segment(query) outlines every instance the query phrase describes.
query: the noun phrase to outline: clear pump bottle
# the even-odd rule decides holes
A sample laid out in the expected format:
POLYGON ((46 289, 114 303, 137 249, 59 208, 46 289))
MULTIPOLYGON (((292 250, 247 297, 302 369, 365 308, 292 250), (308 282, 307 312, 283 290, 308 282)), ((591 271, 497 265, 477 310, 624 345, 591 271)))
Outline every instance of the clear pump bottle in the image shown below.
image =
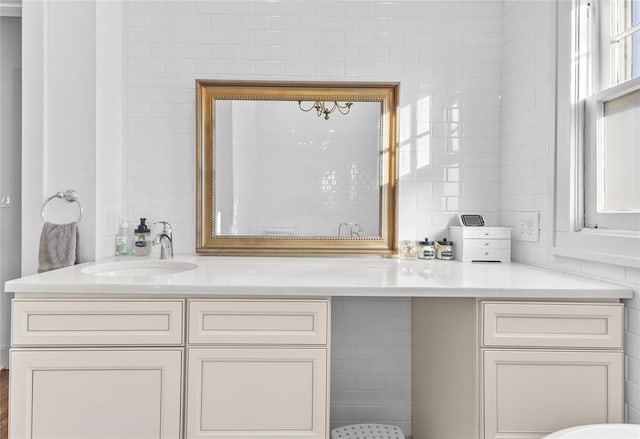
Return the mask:
POLYGON ((115 252, 116 256, 126 255, 130 254, 130 239, 129 235, 128 224, 125 219, 120 225, 118 233, 115 239, 115 252))

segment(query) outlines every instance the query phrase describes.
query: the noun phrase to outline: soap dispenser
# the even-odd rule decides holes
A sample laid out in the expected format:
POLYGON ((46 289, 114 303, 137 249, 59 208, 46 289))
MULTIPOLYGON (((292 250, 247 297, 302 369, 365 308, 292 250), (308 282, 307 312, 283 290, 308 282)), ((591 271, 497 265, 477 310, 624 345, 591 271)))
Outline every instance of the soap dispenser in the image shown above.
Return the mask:
POLYGON ((146 218, 140 218, 140 223, 137 227, 134 232, 134 237, 133 254, 136 256, 148 256, 150 252, 150 230, 146 224, 146 218))

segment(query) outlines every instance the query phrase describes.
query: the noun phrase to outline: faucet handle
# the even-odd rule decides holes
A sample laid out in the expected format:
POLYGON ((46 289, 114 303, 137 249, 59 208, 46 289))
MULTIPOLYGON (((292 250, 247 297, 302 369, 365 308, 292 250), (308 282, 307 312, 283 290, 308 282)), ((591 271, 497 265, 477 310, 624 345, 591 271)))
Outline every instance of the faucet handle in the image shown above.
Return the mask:
POLYGON ((162 233, 165 233, 169 235, 170 236, 172 236, 172 227, 170 223, 166 221, 156 221, 158 222, 154 222, 154 225, 158 224, 162 224, 163 226, 162 233))

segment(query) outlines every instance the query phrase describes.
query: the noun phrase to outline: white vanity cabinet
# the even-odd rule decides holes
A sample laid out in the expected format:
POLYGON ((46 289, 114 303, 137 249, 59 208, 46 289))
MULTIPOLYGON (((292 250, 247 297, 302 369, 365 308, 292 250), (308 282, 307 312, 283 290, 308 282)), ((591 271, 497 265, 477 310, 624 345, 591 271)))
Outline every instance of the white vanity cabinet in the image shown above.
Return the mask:
POLYGON ((484 439, 510 439, 541 438, 551 432, 575 425, 619 422, 623 421, 623 400, 622 305, 613 303, 498 302, 484 301, 480 305, 482 415, 484 439))
POLYGON ((530 301, 483 300, 460 298, 414 298, 412 306, 412 417, 414 437, 445 437, 449 439, 530 439, 541 438, 554 431, 581 424, 623 422, 623 305, 616 301, 566 302, 548 300, 530 301))
POLYGON ((190 300, 188 304, 189 321, 186 426, 187 437, 246 438, 327 438, 328 431, 329 300, 190 300))
POLYGON ((15 439, 54 437, 69 439, 104 438, 180 438, 182 428, 182 382, 184 357, 183 338, 183 301, 63 300, 13 300, 12 345, 10 360, 10 383, 11 405, 8 437, 15 439))
POLYGON ((56 437, 68 439, 119 438, 125 439, 198 437, 239 438, 311 438, 324 439, 328 436, 329 330, 329 300, 225 299, 122 300, 112 299, 54 299, 14 299, 12 321, 10 439, 56 437))
POLYGON ((622 300, 634 297, 630 289, 518 264, 479 264, 387 258, 284 258, 227 256, 204 258, 187 256, 176 259, 196 268, 181 273, 144 277, 130 276, 128 267, 158 267, 158 261, 145 262, 135 258, 109 261, 109 266, 82 264, 7 282, 4 290, 13 293, 10 362, 9 439, 64 438, 106 438, 329 439, 331 297, 412 297, 411 334, 411 433, 414 438, 478 439, 541 438, 549 431, 578 423, 616 422, 622 420, 622 300), (122 263, 119 277, 94 276, 91 270, 109 270, 122 263), (287 275, 279 275, 285 263, 287 275))

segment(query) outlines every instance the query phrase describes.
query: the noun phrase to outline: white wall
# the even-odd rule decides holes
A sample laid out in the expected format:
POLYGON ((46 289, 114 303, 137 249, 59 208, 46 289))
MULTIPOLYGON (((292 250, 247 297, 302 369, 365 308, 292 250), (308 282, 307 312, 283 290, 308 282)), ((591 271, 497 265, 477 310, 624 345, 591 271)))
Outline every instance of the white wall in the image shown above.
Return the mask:
MULTIPOLYGON (((95 46, 95 4, 91 2, 50 2, 47 6, 49 23, 46 41, 47 48, 45 70, 46 97, 44 103, 46 133, 45 168, 45 184, 50 194, 72 188, 77 190, 87 210, 79 226, 81 260, 91 260, 95 249, 95 243, 87 237, 95 235, 96 215, 92 200, 95 192, 96 158, 96 104, 95 46)), ((77 211, 66 202, 55 200, 50 202, 49 219, 61 223, 73 220, 77 211), (59 211, 60 219, 55 219, 54 210, 59 211)))
MULTIPOLYGON (((78 192, 85 214, 79 225, 81 261, 93 260, 113 254, 117 217, 123 216, 122 107, 122 5, 117 2, 81 2, 61 0, 54 2, 26 2, 22 7, 23 39, 23 83, 30 85, 23 90, 23 125, 22 147, 23 179, 22 228, 27 232, 22 234, 22 275, 33 274, 37 271, 39 238, 42 225, 40 210, 42 202, 55 193, 72 188, 78 192)), ((77 219, 77 207, 55 198, 48 206, 46 215, 51 221, 61 223, 77 219)))
MULTIPOLYGON (((554 216, 554 166, 555 148, 569 147, 562 144, 555 145, 555 38, 556 4, 551 1, 504 2, 503 30, 502 105, 502 145, 500 175, 500 218, 502 223, 516 227, 518 211, 536 211, 541 213, 541 234, 539 243, 512 241, 513 258, 519 261, 596 279, 618 283, 634 289, 636 298, 626 301, 625 340, 626 364, 625 401, 627 422, 640 423, 640 296, 640 269, 556 256, 552 255, 554 216)), ((567 174, 568 170, 558 169, 559 175, 567 174)), ((571 23, 558 23, 565 28, 571 23)), ((558 131, 570 128, 559 126, 558 131)), ((558 62, 570 62, 561 58, 558 62)))
MULTIPOLYGON (((485 213, 490 224, 498 224, 498 209, 500 122, 501 2, 415 1, 408 2, 348 1, 318 2, 208 1, 186 2, 134 2, 126 4, 126 205, 127 217, 132 221, 142 217, 167 220, 173 224, 176 252, 194 252, 194 82, 196 78, 281 80, 400 81, 399 239, 446 236, 446 227, 459 210, 485 213)), ((392 349, 374 334, 382 313, 366 314, 381 306, 377 300, 358 299, 357 304, 347 300, 335 300, 333 326, 342 329, 333 336, 333 350, 339 355, 332 365, 332 417, 334 424, 360 420, 387 419, 400 423, 410 433, 410 314, 404 301, 389 301, 384 304, 401 311, 390 318, 385 337, 401 341, 392 349)))
POLYGON ((21 119, 20 115, 21 101, 21 18, 0 16, 0 196, 10 196, 11 205, 0 209, 0 368, 8 367, 8 352, 10 344, 10 302, 13 295, 4 293, 4 282, 20 275, 20 203, 21 196, 20 187, 20 169, 21 119))

